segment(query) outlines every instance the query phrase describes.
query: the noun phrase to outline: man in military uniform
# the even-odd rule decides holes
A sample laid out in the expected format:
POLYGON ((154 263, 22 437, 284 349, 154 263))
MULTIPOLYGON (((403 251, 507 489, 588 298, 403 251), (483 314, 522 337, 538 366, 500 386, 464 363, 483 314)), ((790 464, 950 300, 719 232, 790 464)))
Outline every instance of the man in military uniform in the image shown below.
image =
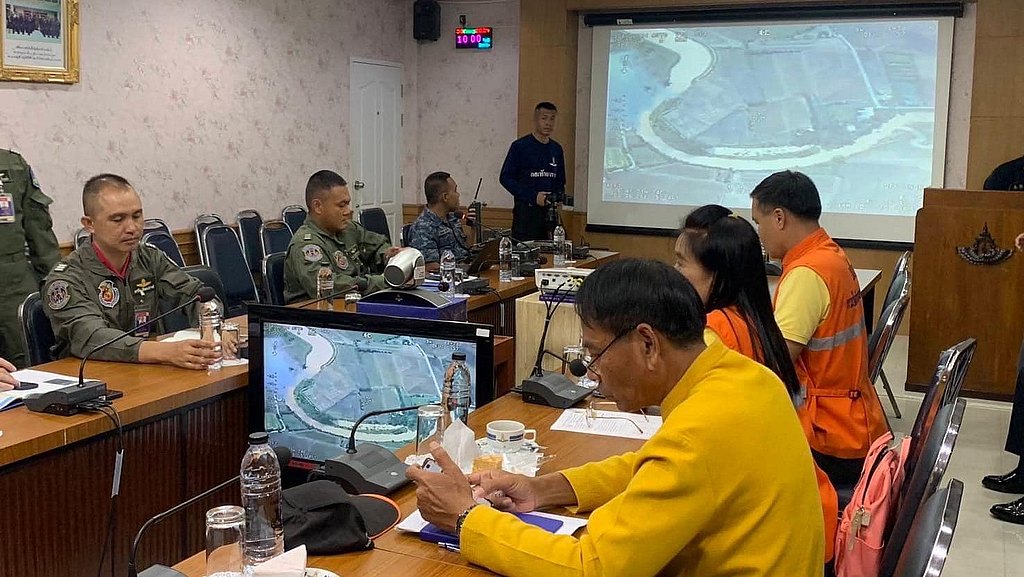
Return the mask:
POLYGON ((364 294, 387 288, 382 273, 388 259, 398 253, 400 248, 391 246, 384 236, 367 230, 353 220, 351 197, 346 181, 334 171, 322 170, 311 175, 306 187, 305 196, 308 214, 305 222, 295 232, 288 247, 284 275, 284 296, 287 303, 317 297, 317 274, 322 264, 329 264, 334 274, 334 291, 342 291, 357 284, 365 284, 364 294))
MULTIPOLYGON (((157 249, 140 244, 144 221, 140 197, 125 178, 112 174, 100 174, 88 180, 83 189, 83 211, 82 224, 91 235, 92 242, 73 252, 55 266, 46 278, 43 294, 45 309, 53 327, 60 356, 73 355, 81 358, 93 348, 167 310, 193 299, 203 284, 181 270, 157 249)), ((97 352, 93 358, 115 361, 171 364, 182 368, 204 369, 221 356, 212 343, 195 339, 172 342, 145 340, 152 332, 158 334, 160 329, 141 330, 97 352)), ((190 318, 195 316, 195 307, 188 311, 190 318)))
POLYGON ((18 153, 0 149, 0 277, 4 282, 4 289, 0 295, 0 355, 18 367, 24 367, 26 363, 17 311, 26 296, 39 290, 42 279, 60 258, 58 243, 52 229, 52 220, 48 210, 52 200, 42 192, 30 167, 18 153))
POLYGON ((424 188, 427 205, 413 223, 410 232, 409 244, 423 254, 427 272, 434 272, 438 270, 441 256, 445 250, 451 250, 457 261, 464 261, 472 257, 458 212, 459 206, 459 192, 456 183, 448 172, 434 172, 425 179, 424 188))

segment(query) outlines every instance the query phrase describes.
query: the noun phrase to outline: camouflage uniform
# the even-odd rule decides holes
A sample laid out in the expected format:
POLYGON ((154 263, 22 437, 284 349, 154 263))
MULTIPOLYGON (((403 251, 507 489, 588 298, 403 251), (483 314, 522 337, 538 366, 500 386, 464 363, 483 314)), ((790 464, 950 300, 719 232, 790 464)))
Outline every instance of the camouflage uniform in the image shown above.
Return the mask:
POLYGON ((374 292, 388 287, 381 275, 386 264, 385 252, 392 247, 384 236, 367 230, 352 220, 338 236, 333 236, 316 225, 311 218, 307 218, 294 234, 288 247, 284 275, 284 298, 288 303, 317 297, 316 275, 322 263, 329 263, 334 273, 335 290, 341 290, 352 285, 360 278, 368 283, 366 293, 374 292))
POLYGON ((409 244, 421 252, 426 263, 439 263, 441 255, 445 250, 451 250, 457 261, 464 261, 472 256, 466 237, 461 225, 461 221, 455 213, 449 213, 444 221, 428 208, 424 208, 411 227, 409 244))
MULTIPOLYGON (((126 278, 122 279, 109 270, 98 257, 91 243, 72 253, 55 266, 46 278, 43 295, 44 308, 56 334, 58 356, 83 356, 94 347, 129 329, 193 298, 202 286, 201 282, 181 270, 160 250, 142 245, 132 252, 126 278)), ((161 322, 154 327, 124 338, 96 353, 93 358, 112 361, 137 362, 140 344, 150 333, 159 334, 165 332, 161 322)), ((187 310, 190 321, 195 321, 196 307, 187 310)))
POLYGON ((39 290, 41 281, 60 257, 58 242, 52 230, 52 220, 48 210, 52 200, 42 192, 30 167, 19 154, 5 150, 0 150, 0 227, 0 276, 3 280, 3 290, 0 294, 0 355, 21 369, 27 363, 21 337, 21 327, 17 311, 26 296, 39 290))

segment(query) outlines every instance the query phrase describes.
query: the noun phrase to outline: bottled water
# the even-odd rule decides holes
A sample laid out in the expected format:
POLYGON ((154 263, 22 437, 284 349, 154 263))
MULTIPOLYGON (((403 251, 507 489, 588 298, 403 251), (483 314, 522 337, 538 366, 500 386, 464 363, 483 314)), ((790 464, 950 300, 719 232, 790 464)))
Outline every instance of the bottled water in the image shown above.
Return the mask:
POLYGON ((455 271, 456 267, 455 256, 451 250, 445 250, 442 255, 440 261, 440 278, 442 282, 447 284, 447 290, 443 291, 443 295, 448 298, 453 298, 456 293, 455 271))
MULTIPOLYGON (((317 273, 317 290, 316 299, 323 299, 331 295, 334 289, 334 276, 333 271, 328 263, 322 263, 317 273)), ((328 299, 320 305, 326 305, 326 310, 333 310, 333 299, 328 299)), ((321 308, 319 305, 317 308, 321 308)))
POLYGON ((469 370, 466 364, 466 353, 457 351, 452 354, 452 360, 445 374, 445 388, 450 391, 446 409, 452 413, 452 421, 458 419, 466 424, 471 403, 471 379, 469 370))
POLYGON ((507 235, 503 236, 499 244, 499 282, 512 282, 511 262, 512 252, 512 241, 507 235))
POLYGON ((281 468, 275 453, 268 443, 268 434, 263 432, 249 434, 249 447, 242 460, 240 474, 242 505, 245 512, 245 521, 243 549, 243 559, 246 575, 250 575, 255 566, 282 553, 284 549, 283 524, 281 505, 281 468))
POLYGON ((554 230, 553 237, 553 266, 557 268, 565 267, 566 261, 563 247, 565 242, 565 231, 561 224, 558 224, 554 230))
MULTIPOLYGON (((199 315, 200 339, 209 342, 215 343, 216 349, 220 352, 222 344, 220 340, 220 336, 222 321, 221 313, 216 301, 208 301, 199 305, 199 315)), ((222 368, 222 358, 218 357, 216 361, 208 365, 208 370, 214 370, 222 368)))

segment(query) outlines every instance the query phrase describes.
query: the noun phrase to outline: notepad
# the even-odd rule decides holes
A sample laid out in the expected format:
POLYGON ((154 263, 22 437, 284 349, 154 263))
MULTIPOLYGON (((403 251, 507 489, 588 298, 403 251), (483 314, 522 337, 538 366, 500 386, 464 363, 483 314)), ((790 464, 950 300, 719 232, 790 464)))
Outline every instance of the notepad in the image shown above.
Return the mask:
MULTIPOLYGON (((435 543, 441 543, 455 545, 459 545, 459 539, 455 534, 444 531, 432 523, 428 523, 419 531, 419 535, 422 540, 435 543)), ((528 524, 533 525, 552 533, 557 533, 559 529, 563 526, 563 521, 559 519, 547 517, 529 513, 514 513, 518 518, 528 524)))

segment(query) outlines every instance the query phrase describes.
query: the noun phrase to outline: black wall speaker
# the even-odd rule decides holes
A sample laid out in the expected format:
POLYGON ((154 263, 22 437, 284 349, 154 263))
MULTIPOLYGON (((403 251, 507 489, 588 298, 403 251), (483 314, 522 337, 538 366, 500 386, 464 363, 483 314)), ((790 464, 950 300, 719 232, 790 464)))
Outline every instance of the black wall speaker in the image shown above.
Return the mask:
POLYGON ((416 0, 413 6, 413 12, 414 26, 413 31, 414 39, 422 41, 435 41, 439 40, 441 33, 441 8, 439 4, 436 0, 416 0))

